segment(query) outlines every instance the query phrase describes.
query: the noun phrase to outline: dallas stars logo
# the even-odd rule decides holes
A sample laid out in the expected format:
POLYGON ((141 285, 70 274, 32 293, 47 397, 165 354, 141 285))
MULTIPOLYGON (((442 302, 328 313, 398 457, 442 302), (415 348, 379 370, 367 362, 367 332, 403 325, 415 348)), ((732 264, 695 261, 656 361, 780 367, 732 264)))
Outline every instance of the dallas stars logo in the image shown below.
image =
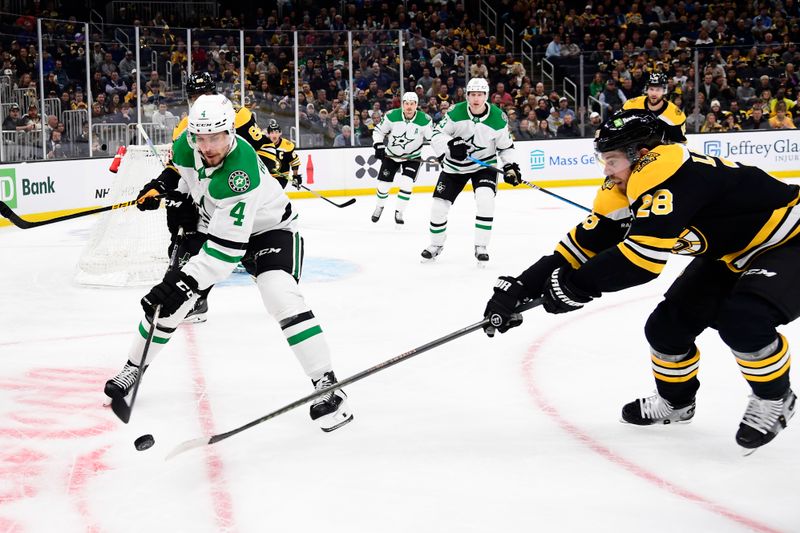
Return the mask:
POLYGON ((474 135, 465 140, 465 142, 472 148, 468 149, 468 153, 471 154, 478 152, 485 149, 487 147, 483 147, 476 144, 475 141, 474 135))
POLYGON ((250 181, 249 177, 246 172, 240 170, 236 170, 229 175, 228 182, 229 186, 233 192, 239 193, 244 192, 248 190, 250 186, 250 181))
POLYGON ((407 132, 402 132, 404 133, 400 136, 393 137, 392 141, 392 145, 400 147, 401 150, 405 150, 405 147, 413 141, 413 139, 407 137, 407 132))

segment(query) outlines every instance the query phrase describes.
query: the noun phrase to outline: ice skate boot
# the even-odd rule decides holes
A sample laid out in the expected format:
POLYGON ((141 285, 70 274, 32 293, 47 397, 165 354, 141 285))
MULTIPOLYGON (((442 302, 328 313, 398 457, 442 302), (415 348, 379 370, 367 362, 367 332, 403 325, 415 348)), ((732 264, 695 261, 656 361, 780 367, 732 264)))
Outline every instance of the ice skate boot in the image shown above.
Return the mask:
POLYGON ((129 394, 140 373, 140 368, 128 360, 122 370, 113 378, 108 380, 105 385, 104 392, 109 398, 124 398, 129 394))
POLYGON ((422 261, 420 262, 426 263, 434 261, 437 256, 442 252, 443 246, 435 245, 431 245, 422 251, 421 255, 422 261))
POLYGON ((206 298, 201 296, 183 320, 182 323, 202 323, 207 321, 208 303, 206 298))
POLYGON ((477 262, 479 268, 485 268, 485 267, 489 260, 489 255, 486 246, 475 245, 475 255, 477 262))
POLYGON ((395 211, 394 217, 396 225, 400 226, 404 225, 404 223, 403 214, 399 211, 395 211))
MULTIPOLYGON (((353 415, 348 406, 346 394, 341 389, 337 389, 316 399, 310 406, 310 413, 311 419, 317 421, 323 431, 330 432, 352 421, 353 415)), ((328 388, 337 382, 334 372, 330 371, 325 373, 320 379, 312 382, 317 391, 328 388)))
POLYGON ((794 414, 797 397, 790 388, 782 397, 776 400, 766 400, 754 395, 750 395, 748 404, 736 435, 736 442, 745 449, 745 455, 750 455, 758 448, 768 443, 781 431, 785 428, 788 422, 794 414))
POLYGON ((382 207, 376 207, 371 217, 372 222, 374 223, 378 222, 382 214, 384 208, 382 207))
POLYGON ((694 415, 695 411, 695 401, 693 400, 688 404, 679 407, 673 406, 666 400, 657 393, 655 395, 645 398, 640 398, 623 406, 622 411, 622 421, 628 423, 636 425, 642 425, 684 423, 690 422, 694 415))

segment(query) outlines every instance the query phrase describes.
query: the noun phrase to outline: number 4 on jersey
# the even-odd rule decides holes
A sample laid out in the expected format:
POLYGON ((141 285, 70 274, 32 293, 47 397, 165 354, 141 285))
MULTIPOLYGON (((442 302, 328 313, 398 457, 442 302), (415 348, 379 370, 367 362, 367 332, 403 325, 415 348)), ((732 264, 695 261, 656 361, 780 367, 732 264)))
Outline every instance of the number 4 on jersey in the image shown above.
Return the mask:
POLYGON ((244 217, 245 216, 244 212, 245 208, 245 202, 239 202, 231 209, 230 216, 235 219, 234 225, 238 226, 242 226, 244 217))

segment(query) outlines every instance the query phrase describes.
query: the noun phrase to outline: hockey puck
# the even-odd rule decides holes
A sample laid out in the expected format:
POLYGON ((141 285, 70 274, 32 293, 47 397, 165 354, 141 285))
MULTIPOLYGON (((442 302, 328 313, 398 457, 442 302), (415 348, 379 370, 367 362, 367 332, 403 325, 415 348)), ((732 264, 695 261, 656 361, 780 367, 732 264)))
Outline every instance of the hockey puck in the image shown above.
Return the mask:
POLYGON ((140 451, 146 450, 153 446, 155 441, 151 434, 146 434, 139 437, 135 440, 134 444, 137 450, 140 451))

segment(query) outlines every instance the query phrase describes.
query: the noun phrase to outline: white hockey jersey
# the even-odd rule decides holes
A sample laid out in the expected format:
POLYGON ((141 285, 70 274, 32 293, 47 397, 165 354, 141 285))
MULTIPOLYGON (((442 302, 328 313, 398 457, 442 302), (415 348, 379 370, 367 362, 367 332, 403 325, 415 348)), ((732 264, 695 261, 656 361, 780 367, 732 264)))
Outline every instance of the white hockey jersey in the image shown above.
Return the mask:
POLYGON ((251 235, 277 229, 294 230, 294 221, 297 217, 279 183, 271 177, 265 165, 248 142, 237 135, 234 147, 219 166, 205 168, 199 153, 189 146, 186 132, 173 142, 173 162, 182 177, 179 188, 182 192, 188 192, 199 207, 201 220, 198 225, 198 230, 207 234, 208 238, 199 253, 191 258, 181 269, 196 280, 201 290, 227 278, 244 255, 251 235))
MULTIPOLYGON (((413 118, 409 120, 405 118, 400 107, 387 112, 373 131, 373 144, 383 143, 388 157, 395 156, 405 159, 415 159, 420 158, 423 144, 431 139, 432 133, 432 121, 430 116, 418 110, 413 118)), ((394 157, 393 160, 400 161, 394 157)))
POLYGON ((492 165, 497 163, 498 154, 505 163, 514 161, 514 150, 513 139, 509 130, 507 116, 497 105, 486 103, 489 109, 483 116, 477 117, 470 112, 467 102, 460 102, 454 106, 433 129, 431 145, 438 158, 444 154, 443 167, 444 171, 452 173, 469 173, 481 170, 481 166, 468 160, 462 161, 455 161, 449 158, 448 142, 454 138, 462 138, 468 145, 468 155, 492 165))

